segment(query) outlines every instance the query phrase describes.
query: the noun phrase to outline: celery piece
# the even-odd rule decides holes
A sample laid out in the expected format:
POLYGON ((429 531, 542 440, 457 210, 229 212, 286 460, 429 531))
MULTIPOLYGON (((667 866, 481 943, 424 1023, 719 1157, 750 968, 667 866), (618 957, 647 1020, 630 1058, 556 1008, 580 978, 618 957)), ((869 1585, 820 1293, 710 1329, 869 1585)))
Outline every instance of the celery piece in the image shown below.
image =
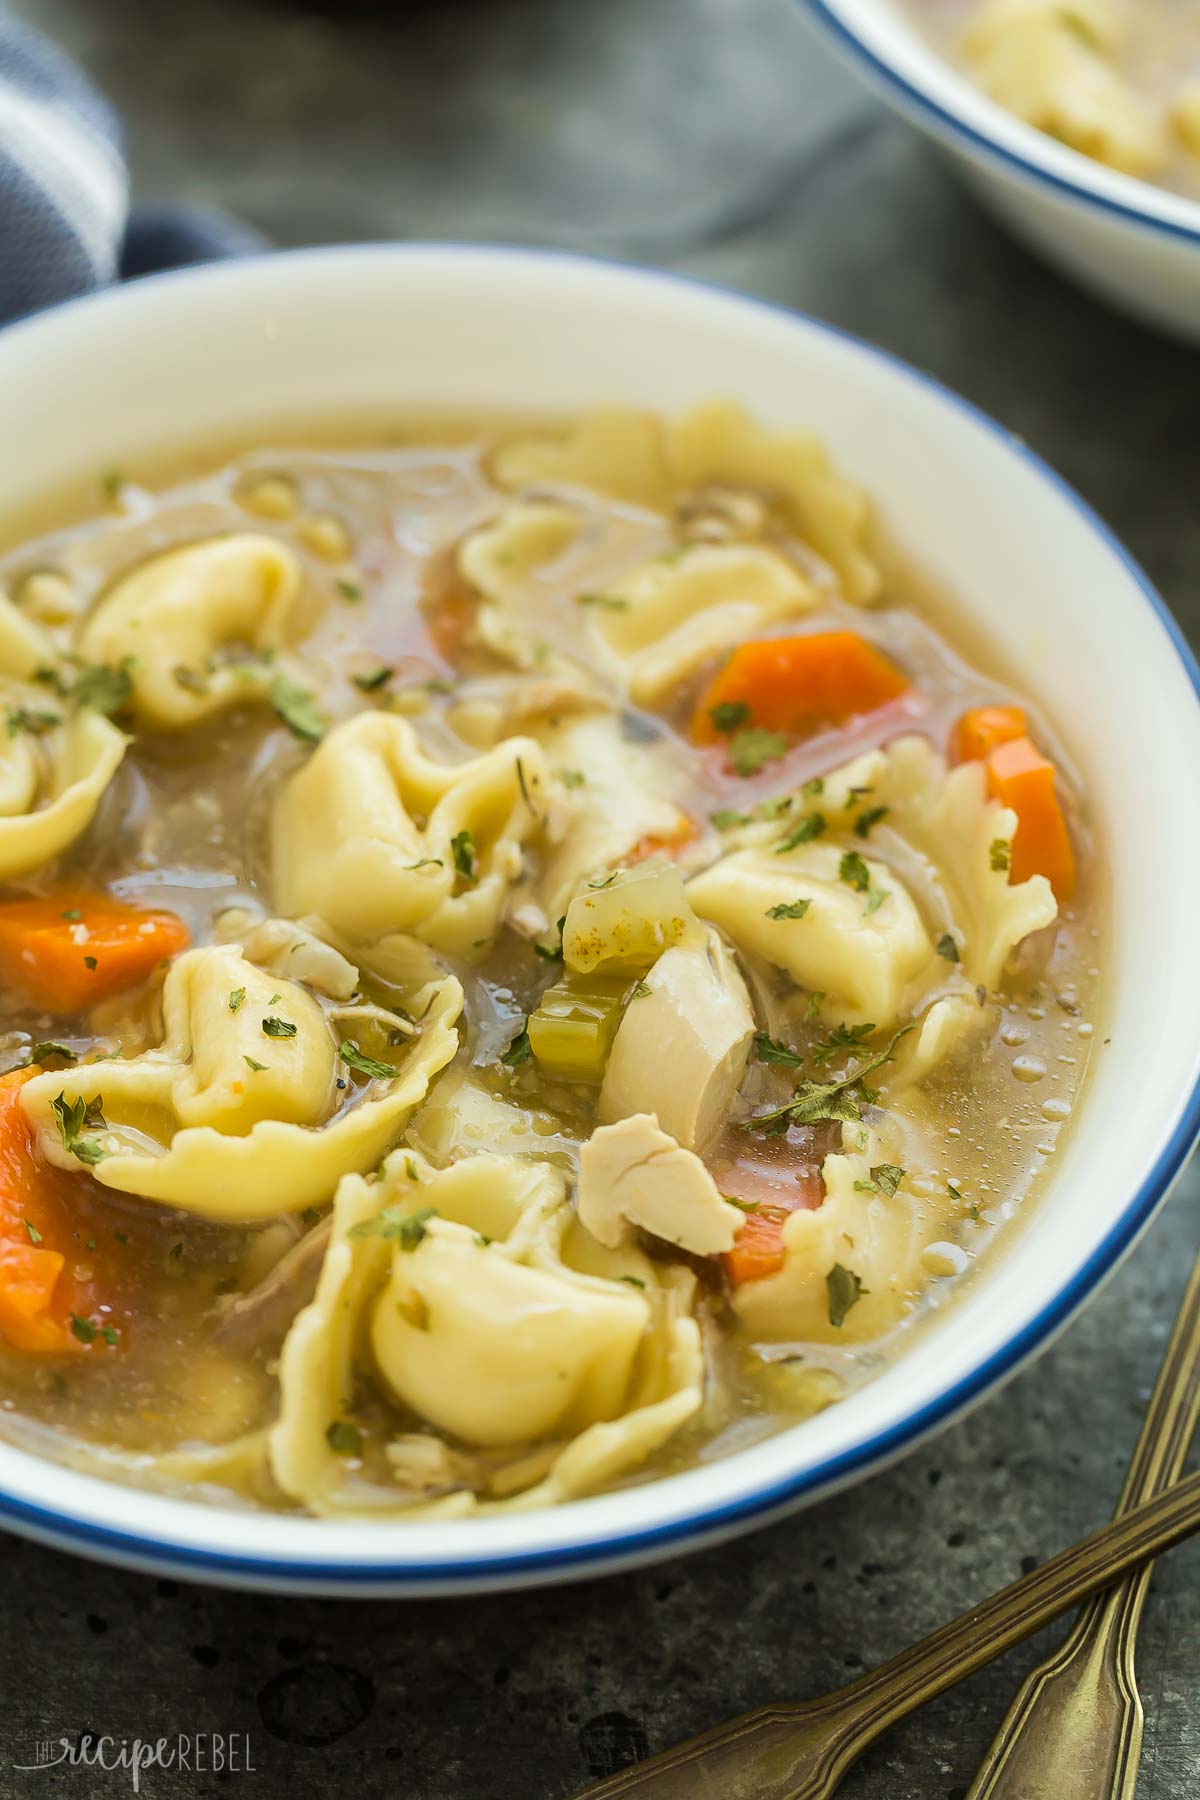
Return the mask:
POLYGON ((595 881, 576 895, 568 908, 563 929, 563 955, 567 967, 586 973, 602 965, 611 973, 618 970, 644 973, 663 951, 682 941, 697 928, 678 868, 669 864, 656 864, 617 872, 611 877, 595 881))
POLYGON ((540 1004, 528 1019, 527 1032, 533 1055, 544 1075, 568 1082, 600 1083, 631 986, 629 976, 585 975, 570 972, 543 994, 540 1004))

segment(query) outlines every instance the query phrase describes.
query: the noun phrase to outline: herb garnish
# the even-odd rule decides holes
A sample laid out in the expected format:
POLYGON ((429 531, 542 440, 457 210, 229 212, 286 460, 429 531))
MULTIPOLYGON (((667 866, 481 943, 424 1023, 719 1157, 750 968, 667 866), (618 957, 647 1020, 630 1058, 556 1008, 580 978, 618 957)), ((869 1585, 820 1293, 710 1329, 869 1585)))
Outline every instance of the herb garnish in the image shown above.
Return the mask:
POLYGON ((823 814, 814 811, 806 814, 796 823, 776 847, 775 854, 783 854, 794 848, 812 841, 825 833, 828 824, 823 814))
POLYGON ((337 591, 341 597, 351 602, 361 601, 363 597, 363 589, 359 584, 346 580, 339 579, 335 584, 337 591))
POLYGON ((42 1234, 27 1217, 24 1220, 25 1227, 29 1241, 36 1246, 42 1242, 42 1234))
POLYGON ((738 775, 744 778, 757 774, 766 764, 783 756, 789 747, 787 736, 778 732, 751 727, 737 730, 729 742, 728 753, 730 762, 738 775))
POLYGON ((301 742, 317 742, 324 736, 325 722, 317 707, 315 697, 310 691, 299 686, 282 673, 274 678, 270 690, 270 702, 277 715, 301 742))
POLYGON ((722 701, 709 709, 708 715, 716 731, 723 734, 731 733, 748 724, 751 717, 751 709, 745 701, 722 701))
POLYGON ((577 604, 584 606, 591 606, 613 611, 621 611, 628 610, 631 602, 625 598, 592 593, 584 593, 577 596, 577 604))
POLYGON ((859 1052, 876 1029, 875 1023, 866 1023, 851 1027, 842 1022, 834 1027, 828 1037, 814 1046, 812 1053, 814 1061, 820 1066, 824 1066, 843 1050, 859 1052))
POLYGON ((989 849, 989 861, 990 869, 994 872, 1001 872, 1009 870, 1011 861, 1011 846, 1007 841, 1001 838, 997 838, 991 841, 989 849))
POLYGON ((887 805, 879 805, 866 811, 859 816, 854 827, 856 835, 863 839, 867 838, 873 826, 884 818, 890 809, 887 805))
POLYGON ((427 1235, 426 1222, 436 1216, 436 1208, 428 1207, 406 1212, 401 1205, 392 1205, 381 1210, 379 1214, 352 1227, 348 1235, 352 1237, 379 1236, 396 1242, 402 1251, 413 1252, 427 1235))
POLYGON ((265 1072, 269 1066, 258 1061, 248 1054, 244 1054, 243 1059, 247 1066, 254 1072, 265 1072))
POLYGON ((17 736, 22 731, 35 735, 40 735, 62 723, 61 715, 48 711, 31 710, 23 706, 7 710, 7 730, 10 738, 17 736))
POLYGON ((563 768, 558 773, 563 786, 568 789, 576 789, 584 785, 586 778, 582 771, 571 768, 563 768))
POLYGON ((243 986, 229 992, 227 1003, 229 1012, 236 1014, 244 1002, 246 995, 246 990, 243 986))
POLYGON ((800 1054, 779 1041, 764 1033, 759 1033, 755 1035, 754 1043, 759 1059, 766 1064, 776 1064, 791 1068, 798 1068, 802 1066, 803 1058, 800 1054))
POLYGON ((391 667, 382 664, 374 670, 365 674, 357 674, 352 677, 355 686, 365 693, 372 693, 383 687, 390 679, 394 672, 391 667))
POLYGON ((61 1092, 51 1102, 52 1112, 64 1149, 86 1165, 93 1166, 110 1153, 97 1140, 83 1137, 85 1131, 108 1129, 103 1112, 103 1100, 101 1094, 86 1102, 82 1095, 68 1102, 65 1093, 61 1092))
POLYGON ((848 851, 842 855, 839 865, 839 878, 857 891, 867 894, 866 914, 870 914, 877 910, 888 896, 888 891, 873 885, 869 867, 858 851, 848 851))
POLYGON ((74 1063, 78 1061, 77 1053, 68 1046, 55 1041, 46 1040, 37 1043, 29 1049, 28 1064, 39 1064, 51 1057, 58 1057, 69 1063, 74 1063))
POLYGON ((268 1037, 276 1039, 289 1039, 297 1036, 297 1026, 292 1022, 276 1016, 270 1015, 262 1019, 261 1026, 263 1034, 268 1037))
POLYGON ((853 1191, 881 1193, 891 1198, 895 1195, 905 1175, 904 1169, 899 1165, 881 1164, 870 1168, 870 1181, 855 1181, 853 1191))
POLYGON ((939 938, 936 948, 937 954, 948 962, 955 963, 959 962, 959 950, 955 939, 950 932, 946 932, 939 938))
POLYGON ((397 1072, 394 1066, 381 1060, 367 1056, 350 1040, 343 1040, 338 1046, 338 1055, 347 1066, 370 1079, 393 1080, 397 1072))
POLYGON ((532 1053, 526 1022, 511 1040, 499 1059, 504 1066, 514 1068, 521 1066, 531 1059, 532 1053))
POLYGON ((355 1425, 346 1420, 336 1419, 330 1423, 326 1430, 325 1437, 330 1447, 336 1454, 358 1458, 362 1456, 364 1445, 363 1434, 355 1425))
POLYGON ((471 882, 476 881, 477 855, 474 840, 470 830, 465 828, 451 838, 451 848, 456 871, 463 880, 471 882))
MULTIPOLYGON (((790 1100, 782 1106, 751 1117, 743 1122, 743 1129, 775 1135, 783 1133, 792 1125, 805 1125, 827 1120, 861 1124, 863 1106, 873 1104, 878 1097, 876 1090, 868 1086, 865 1077, 892 1059, 896 1046, 915 1026, 910 1024, 897 1031, 884 1049, 840 1078, 826 1082, 807 1080, 800 1082, 790 1100)), ((771 1060, 784 1061, 784 1057, 776 1056, 771 1060)))
POLYGON ((772 920, 783 920, 802 919, 809 909, 812 903, 811 898, 804 898, 791 903, 780 903, 766 910, 765 916, 772 920))
POLYGON ((85 955, 83 959, 84 964, 90 971, 94 971, 98 965, 97 958, 90 955, 85 955))
POLYGON ((836 1262, 826 1277, 829 1322, 835 1328, 840 1328, 848 1314, 868 1290, 864 1289, 858 1275, 836 1262))
POLYGON ((108 717, 121 710, 128 702, 132 693, 131 671, 135 664, 135 659, 127 655, 116 667, 100 664, 82 663, 69 692, 79 706, 88 707, 108 717))

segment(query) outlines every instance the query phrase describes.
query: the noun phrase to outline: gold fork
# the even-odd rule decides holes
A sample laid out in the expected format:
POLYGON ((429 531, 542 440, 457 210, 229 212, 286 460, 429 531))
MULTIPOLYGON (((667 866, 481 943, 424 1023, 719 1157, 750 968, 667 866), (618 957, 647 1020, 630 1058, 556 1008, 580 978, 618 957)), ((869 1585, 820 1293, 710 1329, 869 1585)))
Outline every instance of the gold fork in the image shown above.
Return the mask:
MULTIPOLYGON (((1060 1647, 1023 1683, 970 1789, 966 1800, 1134 1800, 1144 1721, 1134 1666, 1135 1638, 1152 1571, 1147 1563, 1111 1590, 1094 1598, 1083 1610, 1060 1647)), ((1117 1517, 1177 1481, 1200 1413, 1200 1259, 1190 1277, 1118 1504, 1117 1517)))
MULTIPOLYGON (((581 1791, 575 1800, 613 1800, 634 1794, 641 1800, 829 1800, 852 1764, 876 1738, 910 1711, 973 1674, 1080 1602, 1130 1576, 1129 1588, 1140 1586, 1155 1555, 1200 1529, 1200 1477, 1200 1472, 1121 1512, 1113 1522, 846 1687, 810 1702, 758 1709, 581 1791)), ((1194 1272, 1157 1381, 1123 1497, 1123 1504, 1164 1484, 1180 1463, 1196 1418, 1200 1380, 1200 1280, 1194 1272)), ((1103 1790, 1079 1787, 1073 1793, 1102 1800, 1103 1790)), ((1055 1792, 1071 1800, 1070 1788, 1055 1792)))

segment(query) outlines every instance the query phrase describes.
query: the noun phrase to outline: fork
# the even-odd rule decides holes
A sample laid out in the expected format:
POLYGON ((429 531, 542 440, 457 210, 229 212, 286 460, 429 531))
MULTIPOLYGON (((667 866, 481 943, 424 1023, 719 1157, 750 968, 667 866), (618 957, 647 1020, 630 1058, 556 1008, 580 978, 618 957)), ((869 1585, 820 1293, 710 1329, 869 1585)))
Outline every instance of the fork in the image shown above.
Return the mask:
MULTIPOLYGON (((1140 1711, 1132 1685, 1132 1634, 1153 1556, 1200 1529, 1200 1473, 1168 1486, 1180 1466, 1200 1408, 1200 1262, 1187 1290, 1152 1396, 1115 1520, 855 1682, 813 1701, 763 1708, 736 1718, 580 1792, 575 1800, 613 1800, 634 1794, 641 1800, 829 1800, 852 1763, 877 1737, 911 1710, 973 1674, 1076 1604, 1112 1587, 1115 1592, 1088 1611, 1122 1618, 1122 1658, 1109 1686, 1122 1710, 1111 1734, 1118 1747, 1112 1777, 1127 1782, 1109 1792, 1127 1800, 1140 1742, 1140 1711)), ((1045 1792, 1060 1800, 1103 1800, 1103 1789, 1075 1786, 1027 1790, 1031 1800, 1045 1792)), ((978 1780, 989 1780, 1007 1743, 1003 1732, 978 1780)), ((1005 1790, 976 1786, 970 1800, 1004 1800, 1005 1790)), ((1025 1800, 1026 1789, 1008 1788, 1008 1800, 1025 1800)), ((1085 1628, 1083 1620, 1066 1644, 1085 1628)))
MULTIPOLYGON (((968 1793, 967 1800, 1134 1800, 1144 1721, 1134 1667, 1135 1638, 1152 1570, 1147 1563, 1107 1593, 1097 1596, 1082 1611, 1060 1647, 1024 1681, 968 1793)), ((1178 1314, 1118 1504, 1117 1517, 1177 1481, 1200 1413, 1200 1262, 1198 1258, 1178 1314)))

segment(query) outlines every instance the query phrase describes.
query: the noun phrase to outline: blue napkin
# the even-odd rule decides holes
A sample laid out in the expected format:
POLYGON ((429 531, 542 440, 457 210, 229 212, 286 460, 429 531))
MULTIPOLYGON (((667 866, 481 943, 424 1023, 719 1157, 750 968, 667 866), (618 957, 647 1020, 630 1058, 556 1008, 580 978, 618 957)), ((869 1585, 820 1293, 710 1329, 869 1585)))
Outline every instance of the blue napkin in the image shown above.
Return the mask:
POLYGON ((119 279, 265 248, 264 238, 216 209, 185 205, 129 211, 128 178, 116 115, 69 58, 43 37, 0 10, 0 323, 93 290, 119 279))

